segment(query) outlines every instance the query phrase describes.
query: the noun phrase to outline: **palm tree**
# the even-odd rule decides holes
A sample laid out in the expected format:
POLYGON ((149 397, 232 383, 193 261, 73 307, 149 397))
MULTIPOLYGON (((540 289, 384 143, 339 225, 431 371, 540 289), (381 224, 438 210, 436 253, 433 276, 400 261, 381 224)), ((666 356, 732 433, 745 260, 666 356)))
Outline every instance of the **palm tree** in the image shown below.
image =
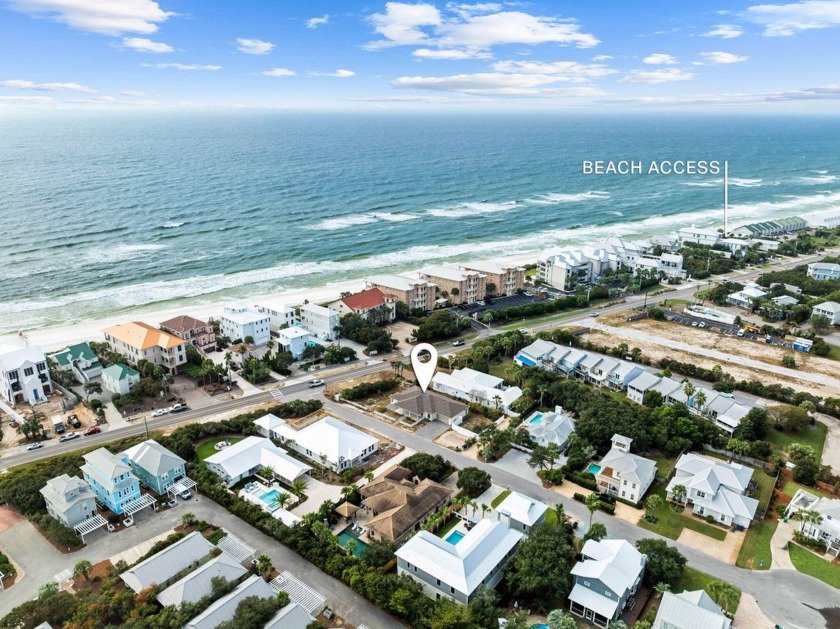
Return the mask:
POLYGON ((352 484, 342 488, 340 492, 341 496, 346 500, 352 495, 358 492, 359 488, 356 484, 352 484))
POLYGON ((369 471, 364 474, 363 478, 369 483, 373 481, 375 477, 374 476, 373 472, 369 471))
POLYGON ((494 395, 493 400, 496 409, 500 409, 503 401, 501 396, 499 395, 494 395))
POLYGON ((542 407, 545 393, 548 392, 549 388, 547 384, 537 384, 536 389, 540 396, 540 407, 542 407))
POLYGON ((677 484, 672 490, 672 496, 674 500, 680 503, 684 503, 687 495, 687 490, 685 486, 681 484, 677 484))
POLYGON ((291 499, 291 497, 289 494, 282 492, 278 492, 272 499, 269 506, 273 510, 280 509, 284 509, 291 499))
POLYGON ((266 554, 261 554, 257 557, 255 566, 257 572, 261 577, 266 578, 270 574, 273 569, 272 561, 270 557, 266 554))
POLYGON ((707 400, 705 392, 701 390, 694 395, 694 406, 700 414, 704 414, 704 407, 707 400))
POLYGON ((660 582, 655 585, 654 589, 659 598, 662 598, 665 592, 671 592, 671 585, 666 582, 660 582))
POLYGON ((691 398, 694 394, 696 392, 696 388, 690 381, 686 381, 683 387, 683 391, 687 398, 691 398))
POLYGON ((663 502, 662 497, 656 494, 652 494, 647 498, 645 503, 646 507, 646 512, 650 512, 658 510, 661 506, 663 502))
POLYGON ((80 575, 84 577, 85 581, 89 581, 89 572, 92 568, 91 562, 85 559, 81 559, 75 563, 75 564, 73 573, 75 577, 80 575))
POLYGON ((613 629, 629 629, 627 623, 623 620, 619 618, 610 622, 609 626, 613 629))
POLYGON ((737 590, 731 584, 721 581, 712 581, 707 587, 707 591, 714 601, 728 613, 730 604, 737 598, 738 594, 737 590))
POLYGON ((187 513, 183 515, 181 520, 183 525, 186 527, 190 527, 195 525, 198 521, 196 517, 191 513, 187 513))
POLYGON ((483 502, 480 506, 482 514, 482 520, 484 517, 486 512, 490 510, 490 506, 484 503, 483 502))
POLYGON ((305 492, 308 487, 308 483, 305 478, 300 477, 291 482, 291 489, 296 495, 301 496, 305 492))
POLYGON ((273 480, 275 476, 275 472, 272 467, 268 466, 264 466, 261 470, 261 474, 265 479, 269 481, 273 480))
POLYGON ((600 504, 600 500, 597 494, 592 493, 587 496, 585 500, 585 504, 590 513, 589 528, 592 524, 592 520, 595 511, 599 508, 600 504))
POLYGON ((814 525, 819 525, 823 520, 823 516, 818 511, 812 510, 802 510, 802 509, 795 512, 791 517, 800 522, 799 531, 804 534, 805 524, 814 525))

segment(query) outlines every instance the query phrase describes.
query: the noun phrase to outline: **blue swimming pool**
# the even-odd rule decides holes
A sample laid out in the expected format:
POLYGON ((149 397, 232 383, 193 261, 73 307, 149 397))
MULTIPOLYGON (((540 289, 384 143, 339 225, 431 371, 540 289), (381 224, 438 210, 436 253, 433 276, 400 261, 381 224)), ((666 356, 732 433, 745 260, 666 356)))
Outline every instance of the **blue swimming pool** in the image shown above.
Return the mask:
POLYGON ((533 424, 541 422, 543 416, 542 413, 537 412, 539 413, 535 413, 529 421, 529 423, 533 424))
POLYGON ((445 541, 449 542, 451 544, 455 545, 459 542, 464 538, 465 534, 460 531, 454 531, 449 535, 447 536, 445 541))
POLYGON ((260 500, 264 502, 266 505, 271 506, 274 504, 280 493, 277 489, 273 489, 265 493, 260 496, 260 500))
POLYGON ((358 538, 358 533, 355 532, 351 526, 339 533, 338 538, 339 544, 343 547, 347 547, 348 542, 353 541, 355 546, 352 552, 355 556, 360 557, 364 549, 368 547, 368 544, 358 538))
POLYGON ((590 463, 586 471, 594 475, 597 475, 600 471, 602 469, 600 465, 594 463, 590 463))

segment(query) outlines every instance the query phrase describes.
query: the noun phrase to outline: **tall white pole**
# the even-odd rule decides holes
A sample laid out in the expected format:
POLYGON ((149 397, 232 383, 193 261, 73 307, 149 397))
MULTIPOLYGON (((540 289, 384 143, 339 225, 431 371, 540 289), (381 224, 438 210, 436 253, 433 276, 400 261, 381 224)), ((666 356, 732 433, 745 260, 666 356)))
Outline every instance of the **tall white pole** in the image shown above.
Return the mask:
POLYGON ((724 161, 724 238, 728 237, 728 161, 724 161))

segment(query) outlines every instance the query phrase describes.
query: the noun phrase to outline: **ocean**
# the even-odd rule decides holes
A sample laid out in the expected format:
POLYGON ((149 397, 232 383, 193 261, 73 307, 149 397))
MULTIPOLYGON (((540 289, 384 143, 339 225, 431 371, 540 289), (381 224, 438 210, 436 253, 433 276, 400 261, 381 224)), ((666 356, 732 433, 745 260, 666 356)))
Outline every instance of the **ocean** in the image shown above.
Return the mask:
POLYGON ((731 225, 840 207, 840 119, 833 117, 637 115, 439 115, 297 114, 285 112, 53 112, 3 116, 0 126, 0 334, 100 318, 153 305, 156 309, 298 289, 443 262, 527 255, 588 243, 613 235, 638 239, 692 225, 722 225, 722 176, 582 175, 582 160, 729 160, 731 225))

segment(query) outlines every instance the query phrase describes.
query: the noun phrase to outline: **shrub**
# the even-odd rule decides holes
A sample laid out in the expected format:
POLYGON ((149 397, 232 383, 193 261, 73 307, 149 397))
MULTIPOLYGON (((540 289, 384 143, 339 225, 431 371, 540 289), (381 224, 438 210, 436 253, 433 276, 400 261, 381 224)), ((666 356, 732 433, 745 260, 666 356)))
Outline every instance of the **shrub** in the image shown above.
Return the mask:
POLYGON ((410 470, 422 480, 429 478, 436 482, 441 482, 451 474, 455 468, 440 455, 433 455, 421 452, 419 452, 408 457, 402 461, 401 465, 410 470))
POLYGON ((611 504, 604 503, 603 501, 599 501, 598 509, 610 515, 615 515, 615 505, 611 504))
POLYGON ((390 392, 396 389, 400 383, 399 379, 392 378, 388 378, 371 382, 365 382, 353 387, 341 390, 341 397, 347 400, 354 401, 371 397, 390 392))
POLYGON ((460 471, 455 485, 471 498, 475 498, 479 496, 491 486, 491 479, 490 474, 476 467, 467 467, 460 471))
POLYGON ((586 496, 576 491, 573 495, 574 500, 579 501, 577 502, 585 503, 586 500, 586 496))
POLYGON ((556 469, 551 469, 542 471, 540 475, 545 481, 550 483, 553 485, 559 485, 563 483, 564 477, 562 470, 554 468, 556 469))
POLYGON ((716 521, 713 515, 707 515, 705 519, 707 523, 712 524, 714 524, 716 521))

